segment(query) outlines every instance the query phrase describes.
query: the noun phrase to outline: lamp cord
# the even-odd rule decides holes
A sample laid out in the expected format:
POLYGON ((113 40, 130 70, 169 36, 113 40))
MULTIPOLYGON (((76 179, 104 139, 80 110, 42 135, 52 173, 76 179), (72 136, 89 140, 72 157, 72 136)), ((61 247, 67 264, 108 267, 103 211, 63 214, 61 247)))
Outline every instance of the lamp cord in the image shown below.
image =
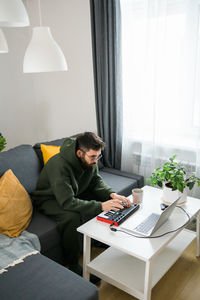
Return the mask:
POLYGON ((42 20, 41 9, 41 5, 40 0, 38 0, 38 4, 39 14, 39 22, 40 28, 42 25, 42 20))
POLYGON ((114 224, 114 223, 110 225, 110 230, 116 232, 118 231, 137 238, 143 238, 143 239, 147 238, 149 239, 158 238, 168 234, 171 233, 175 232, 184 227, 190 222, 190 217, 188 213, 187 213, 185 209, 180 206, 175 206, 183 210, 186 215, 187 215, 188 219, 184 224, 176 229, 166 232, 160 235, 154 236, 139 236, 128 232, 124 230, 119 229, 112 227, 114 224))

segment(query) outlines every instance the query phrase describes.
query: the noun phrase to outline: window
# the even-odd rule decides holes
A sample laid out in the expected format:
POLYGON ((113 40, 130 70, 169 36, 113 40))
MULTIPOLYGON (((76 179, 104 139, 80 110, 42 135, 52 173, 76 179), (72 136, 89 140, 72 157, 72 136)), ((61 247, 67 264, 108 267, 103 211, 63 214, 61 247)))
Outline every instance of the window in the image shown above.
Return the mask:
POLYGON ((151 141, 153 137, 157 145, 164 145, 173 147, 190 148, 196 149, 200 135, 200 113, 199 104, 200 100, 199 85, 199 71, 200 67, 199 62, 199 8, 198 1, 165 1, 161 0, 153 1, 121 0, 122 18, 122 31, 123 77, 124 129, 124 136, 129 139, 147 141, 151 141))
POLYGON ((122 26, 122 67, 123 101, 123 143, 122 166, 124 170, 138 172, 146 177, 150 176, 154 168, 160 165, 161 160, 165 160, 174 154, 193 170, 199 173, 200 165, 200 71, 200 10, 199 0, 121 0, 122 26))

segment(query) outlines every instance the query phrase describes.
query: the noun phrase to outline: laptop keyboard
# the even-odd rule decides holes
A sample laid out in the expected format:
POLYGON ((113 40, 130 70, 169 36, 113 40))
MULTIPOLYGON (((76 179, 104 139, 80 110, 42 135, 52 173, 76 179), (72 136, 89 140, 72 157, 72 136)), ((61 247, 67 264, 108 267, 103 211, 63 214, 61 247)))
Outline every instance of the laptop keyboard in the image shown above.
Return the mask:
POLYGON ((135 228, 136 231, 146 234, 154 227, 160 216, 161 215, 153 213, 150 215, 142 222, 135 228))

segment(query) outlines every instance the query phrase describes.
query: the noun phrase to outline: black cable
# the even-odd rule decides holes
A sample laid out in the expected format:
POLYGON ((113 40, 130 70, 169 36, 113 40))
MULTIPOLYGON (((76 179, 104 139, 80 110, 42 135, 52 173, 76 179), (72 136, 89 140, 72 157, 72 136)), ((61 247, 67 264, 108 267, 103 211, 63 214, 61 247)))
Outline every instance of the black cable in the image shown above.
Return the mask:
POLYGON ((182 209, 187 216, 188 218, 187 222, 185 223, 181 226, 174 230, 172 230, 168 232, 166 232, 160 235, 154 236, 139 236, 128 232, 120 229, 115 228, 111 227, 115 224, 114 223, 110 224, 110 230, 116 232, 118 231, 137 238, 144 238, 142 239, 146 238, 150 239, 155 238, 159 238, 165 235, 175 232, 184 227, 189 223, 191 218, 190 217, 188 213, 187 213, 185 209, 180 206, 175 206, 178 208, 182 209))

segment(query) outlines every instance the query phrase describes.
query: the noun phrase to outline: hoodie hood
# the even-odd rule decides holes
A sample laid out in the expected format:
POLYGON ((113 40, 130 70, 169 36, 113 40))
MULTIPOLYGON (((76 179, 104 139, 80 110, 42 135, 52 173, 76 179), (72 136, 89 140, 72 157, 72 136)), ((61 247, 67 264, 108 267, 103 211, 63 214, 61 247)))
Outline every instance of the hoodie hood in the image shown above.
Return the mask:
POLYGON ((77 164, 77 162, 80 168, 80 163, 78 157, 76 155, 76 138, 67 138, 62 145, 60 150, 60 154, 63 159, 71 165, 77 164))

